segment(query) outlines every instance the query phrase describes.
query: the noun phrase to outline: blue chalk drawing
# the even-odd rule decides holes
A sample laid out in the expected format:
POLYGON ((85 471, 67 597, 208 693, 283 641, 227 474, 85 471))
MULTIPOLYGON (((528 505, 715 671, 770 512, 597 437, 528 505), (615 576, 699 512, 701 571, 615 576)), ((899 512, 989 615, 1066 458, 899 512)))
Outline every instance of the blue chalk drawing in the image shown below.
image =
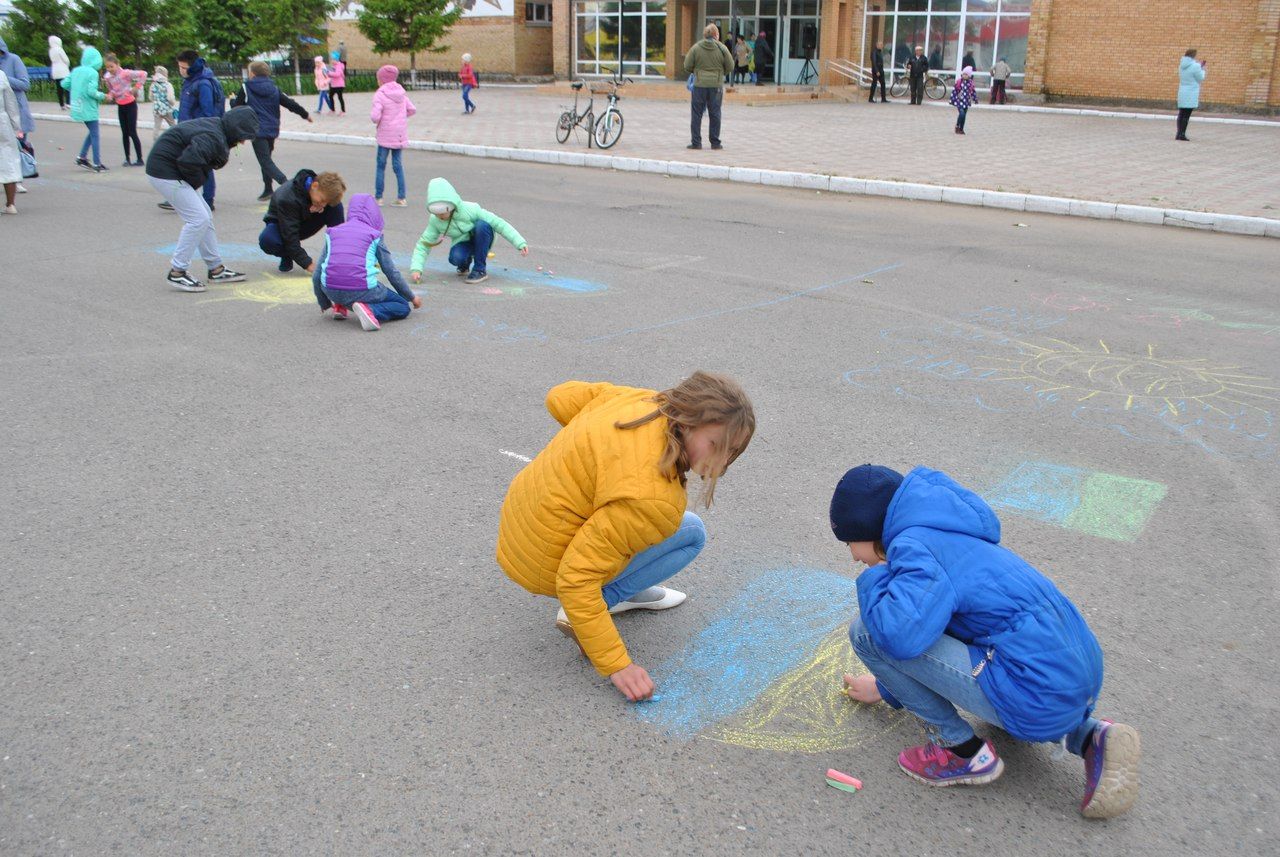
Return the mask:
POLYGON ((856 590, 852 579, 815 569, 782 569, 766 573, 752 582, 717 613, 715 619, 675 656, 652 671, 661 691, 661 698, 635 709, 639 717, 673 736, 690 737, 701 730, 742 710, 785 674, 804 663, 835 626, 848 623, 857 613, 856 590))
POLYGON ((802 297, 819 293, 834 288, 856 282, 873 275, 893 270, 900 267, 902 263, 894 263, 812 288, 793 292, 759 302, 686 316, 654 324, 629 328, 617 332, 590 337, 582 341, 585 345, 661 329, 694 321, 709 319, 735 313, 765 308, 802 297))
POLYGON ((1007 509, 1028 517, 1063 525, 1080 504, 1083 481, 1088 472, 1077 468, 1038 462, 1024 462, 1005 478, 987 497, 991 507, 1007 509))

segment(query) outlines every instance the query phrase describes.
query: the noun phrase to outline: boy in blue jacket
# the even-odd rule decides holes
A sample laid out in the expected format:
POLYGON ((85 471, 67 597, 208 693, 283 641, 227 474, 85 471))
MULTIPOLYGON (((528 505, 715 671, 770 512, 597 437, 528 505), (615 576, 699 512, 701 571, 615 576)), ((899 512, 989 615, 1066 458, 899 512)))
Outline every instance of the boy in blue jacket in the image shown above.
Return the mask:
POLYGON ((1045 576, 1000 544, 1000 523, 986 502, 941 472, 918 466, 904 477, 888 467, 865 465, 848 470, 835 490, 830 509, 832 531, 867 568, 856 579, 860 616, 849 629, 853 647, 872 675, 845 676, 846 693, 855 701, 905 707, 925 722, 931 741, 901 752, 898 765, 911 777, 936 786, 991 783, 1002 774, 1003 764, 991 742, 980 738, 956 710, 962 708, 1024 741, 1056 741, 1086 761, 1086 790, 1080 809, 1087 818, 1109 818, 1127 811, 1138 797, 1140 742, 1136 729, 1091 716, 1103 682, 1102 650, 1078 609, 1045 576))

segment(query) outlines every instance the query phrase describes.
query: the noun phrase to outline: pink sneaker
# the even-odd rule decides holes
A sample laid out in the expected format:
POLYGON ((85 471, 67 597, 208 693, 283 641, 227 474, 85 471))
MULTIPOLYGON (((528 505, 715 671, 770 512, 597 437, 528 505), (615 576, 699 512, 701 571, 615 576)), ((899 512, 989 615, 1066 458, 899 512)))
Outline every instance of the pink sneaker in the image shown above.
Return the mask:
POLYGON ((911 777, 933 786, 948 786, 962 784, 975 785, 989 783, 1001 776, 1004 766, 990 742, 986 741, 973 759, 967 760, 946 749, 931 742, 922 746, 908 748, 901 753, 898 760, 900 768, 911 777))
POLYGON ((347 307, 339 304, 332 304, 333 315, 333 319, 341 321, 347 319, 349 312, 347 307))
POLYGON ((1139 734, 1133 727, 1102 720, 1091 736, 1085 748, 1086 792, 1079 811, 1087 818, 1111 818, 1127 812, 1135 803, 1140 786, 1139 765, 1141 751, 1139 734))
POLYGON ((361 302, 356 302, 351 305, 350 310, 355 313, 365 331, 375 331, 380 330, 381 325, 372 311, 367 305, 361 302))

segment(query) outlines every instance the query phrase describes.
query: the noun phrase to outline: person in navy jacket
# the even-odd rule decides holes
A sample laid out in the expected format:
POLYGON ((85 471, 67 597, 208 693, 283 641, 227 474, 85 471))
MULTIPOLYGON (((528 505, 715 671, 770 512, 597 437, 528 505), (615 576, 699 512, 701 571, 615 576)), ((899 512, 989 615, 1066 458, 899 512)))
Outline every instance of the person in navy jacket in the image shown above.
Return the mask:
POLYGON ((904 773, 933 786, 994 782, 1004 770, 991 740, 982 740, 957 710, 957 706, 1027 742, 1056 741, 1086 761, 1086 792, 1080 808, 1085 817, 1108 818, 1130 810, 1137 796, 1140 741, 1135 728, 1092 717, 1103 679, 1103 652, 1079 610, 1049 579, 1000 543, 1000 522, 985 501, 941 472, 918 466, 904 477, 887 467, 864 465, 848 471, 837 486, 829 510, 835 537, 848 544, 854 559, 868 566, 856 579, 860 616, 849 629, 853 647, 872 674, 845 678, 846 692, 854 701, 904 707, 923 720, 931 742, 902 751, 898 762, 904 773))

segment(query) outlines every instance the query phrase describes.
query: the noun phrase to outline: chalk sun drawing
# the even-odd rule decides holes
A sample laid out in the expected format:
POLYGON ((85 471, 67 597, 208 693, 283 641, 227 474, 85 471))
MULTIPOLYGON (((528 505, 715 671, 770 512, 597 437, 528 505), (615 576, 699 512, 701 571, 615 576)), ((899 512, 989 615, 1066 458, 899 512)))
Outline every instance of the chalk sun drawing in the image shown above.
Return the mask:
POLYGON ((861 672, 847 637, 847 625, 858 612, 853 580, 815 569, 780 569, 759 576, 719 610, 711 622, 681 652, 654 670, 660 698, 635 708, 638 716, 671 736, 690 739, 698 736, 751 748, 808 752, 853 747, 892 726, 898 718, 890 709, 873 712, 839 695, 841 672, 861 672))
POLYGON ((958 322, 937 324, 924 329, 885 329, 879 334, 885 345, 879 362, 842 373, 846 384, 865 389, 887 389, 900 397, 951 406, 966 399, 985 411, 1011 413, 1019 411, 1062 412, 1081 424, 1119 433, 1130 439, 1159 444, 1196 446, 1207 452, 1235 458, 1267 458, 1276 452, 1273 405, 1280 393, 1274 382, 1241 366, 1165 353, 1153 343, 1134 353, 1100 340, 1082 345, 1043 335, 1063 318, 1041 317, 1017 309, 988 307, 958 322))

